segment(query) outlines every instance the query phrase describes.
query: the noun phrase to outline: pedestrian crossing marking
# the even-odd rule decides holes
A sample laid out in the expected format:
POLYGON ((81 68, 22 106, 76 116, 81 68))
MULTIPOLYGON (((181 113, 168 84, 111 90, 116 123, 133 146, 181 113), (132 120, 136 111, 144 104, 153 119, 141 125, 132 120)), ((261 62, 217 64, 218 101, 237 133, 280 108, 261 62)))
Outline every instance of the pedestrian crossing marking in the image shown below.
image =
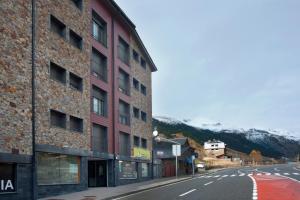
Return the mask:
POLYGON ((284 175, 289 175, 289 173, 284 173, 284 175))
MULTIPOLYGON (((265 172, 261 173, 261 172, 259 173, 249 173, 248 176, 254 176, 252 175, 261 176, 267 176, 274 175, 278 176, 285 175, 300 175, 300 173, 295 172, 293 173, 284 172, 286 173, 280 173, 276 172, 276 173, 265 172)), ((242 173, 239 174, 232 174, 216 175, 206 175, 198 177, 199 178, 220 178, 231 177, 235 177, 237 176, 242 177, 248 174, 242 173)))
POLYGON ((229 175, 224 175, 221 177, 227 177, 229 175))
POLYGON ((235 177, 237 175, 233 174, 232 173, 231 177, 235 177))
POLYGON ((295 175, 299 175, 299 173, 292 173, 295 175))
POLYGON ((280 174, 279 173, 275 173, 275 175, 280 176, 280 174))
POLYGON ((245 176, 245 174, 243 173, 238 176, 245 176))
POLYGON ((263 174, 259 173, 256 175, 260 176, 263 174))

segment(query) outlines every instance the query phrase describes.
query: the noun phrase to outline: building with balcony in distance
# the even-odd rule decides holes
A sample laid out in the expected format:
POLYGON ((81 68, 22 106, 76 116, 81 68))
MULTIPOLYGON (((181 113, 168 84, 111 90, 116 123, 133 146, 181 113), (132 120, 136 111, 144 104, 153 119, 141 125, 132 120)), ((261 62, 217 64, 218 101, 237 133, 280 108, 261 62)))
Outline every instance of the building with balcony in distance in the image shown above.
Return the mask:
POLYGON ((204 143, 204 152, 206 157, 219 158, 224 157, 225 153, 225 148, 226 144, 224 142, 217 140, 210 140, 204 143))
POLYGON ((0 180, 11 187, 1 187, 0 199, 32 199, 33 191, 39 198, 83 190, 89 187, 114 186, 151 179, 152 121, 152 101, 151 74, 157 69, 136 31, 135 26, 116 3, 112 0, 68 0, 64 1, 52 0, 29 0, 15 1, 0 1, 0 35, 1 39, 0 78, 0 180), (32 166, 36 166, 36 184, 32 184, 32 166), (32 165, 32 160, 36 160, 36 165, 32 165), (33 145, 33 134, 36 141, 33 145), (34 5, 35 12, 31 12, 34 5))

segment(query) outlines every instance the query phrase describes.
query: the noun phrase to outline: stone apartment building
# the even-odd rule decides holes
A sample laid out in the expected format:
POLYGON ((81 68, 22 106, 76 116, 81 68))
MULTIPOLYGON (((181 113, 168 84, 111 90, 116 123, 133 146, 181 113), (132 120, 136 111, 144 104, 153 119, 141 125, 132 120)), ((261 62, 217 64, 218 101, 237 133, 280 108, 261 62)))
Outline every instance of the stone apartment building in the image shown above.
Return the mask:
POLYGON ((152 115, 151 74, 157 69, 136 31, 135 26, 116 3, 111 0, 10 0, 0 2, 0 37, 1 41, 0 76, 0 178, 1 185, 0 199, 31 199, 33 194, 39 197, 43 197, 87 189, 89 187, 114 186, 151 179, 152 115), (32 13, 32 4, 36 9, 32 13), (31 74, 34 67, 36 74, 31 74), (31 31, 34 24, 35 32, 31 31), (36 165, 31 164, 35 161, 36 165))

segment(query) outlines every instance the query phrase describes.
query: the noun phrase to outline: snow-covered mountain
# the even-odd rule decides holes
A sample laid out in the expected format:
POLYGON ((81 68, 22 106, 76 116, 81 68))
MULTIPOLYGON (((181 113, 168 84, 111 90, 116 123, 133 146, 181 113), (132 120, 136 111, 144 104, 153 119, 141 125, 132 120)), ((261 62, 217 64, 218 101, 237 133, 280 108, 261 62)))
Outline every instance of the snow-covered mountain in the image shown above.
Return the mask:
POLYGON ((287 131, 277 130, 263 130, 255 128, 243 128, 227 126, 221 123, 217 122, 207 122, 199 123, 199 119, 196 123, 194 120, 184 119, 180 120, 168 117, 162 116, 155 116, 153 120, 153 125, 161 128, 165 132, 169 132, 168 128, 172 131, 183 132, 187 132, 191 136, 198 140, 199 142, 203 142, 207 139, 212 139, 214 138, 222 140, 234 149, 240 151, 247 153, 252 149, 250 148, 256 148, 262 151, 266 156, 275 157, 282 157, 280 156, 292 157, 296 155, 300 152, 300 138, 295 136, 291 133, 287 131))

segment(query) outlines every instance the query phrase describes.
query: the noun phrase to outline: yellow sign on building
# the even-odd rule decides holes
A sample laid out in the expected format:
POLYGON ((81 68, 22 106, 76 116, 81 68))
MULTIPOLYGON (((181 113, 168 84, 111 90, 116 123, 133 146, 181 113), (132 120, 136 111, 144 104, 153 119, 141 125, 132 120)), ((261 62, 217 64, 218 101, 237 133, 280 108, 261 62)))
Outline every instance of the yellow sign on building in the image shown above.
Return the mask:
POLYGON ((146 159, 150 159, 151 155, 150 151, 146 149, 135 147, 133 149, 133 157, 136 158, 146 159))

